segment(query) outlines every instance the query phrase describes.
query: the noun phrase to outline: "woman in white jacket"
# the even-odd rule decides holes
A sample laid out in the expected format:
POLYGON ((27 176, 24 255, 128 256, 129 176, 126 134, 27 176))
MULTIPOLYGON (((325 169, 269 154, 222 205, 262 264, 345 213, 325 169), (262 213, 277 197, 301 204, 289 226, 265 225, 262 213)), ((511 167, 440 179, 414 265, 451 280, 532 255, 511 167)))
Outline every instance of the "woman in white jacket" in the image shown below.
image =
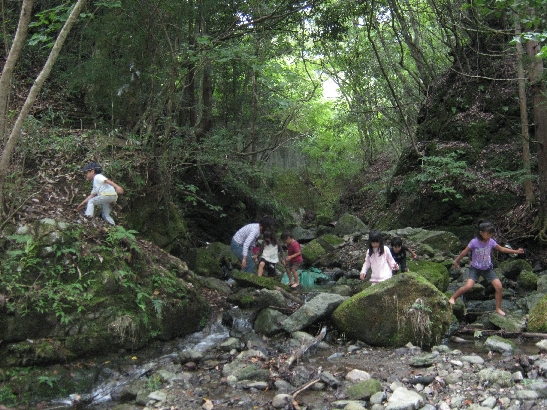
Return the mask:
POLYGON ((394 269, 396 272, 399 268, 387 246, 385 246, 381 232, 374 230, 369 232, 368 247, 365 260, 360 275, 360 279, 364 280, 367 273, 370 267, 372 274, 370 280, 371 284, 375 284, 384 281, 392 277, 392 272, 394 269))

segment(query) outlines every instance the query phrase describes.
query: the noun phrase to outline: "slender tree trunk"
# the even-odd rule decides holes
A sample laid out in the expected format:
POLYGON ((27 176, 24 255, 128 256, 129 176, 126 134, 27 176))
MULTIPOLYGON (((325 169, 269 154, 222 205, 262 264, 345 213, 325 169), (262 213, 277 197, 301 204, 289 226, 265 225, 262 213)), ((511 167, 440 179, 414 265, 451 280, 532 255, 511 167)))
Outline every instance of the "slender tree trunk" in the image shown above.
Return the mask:
POLYGON ((0 79, 0 145, 6 140, 7 122, 7 114, 9 103, 10 91, 10 87, 13 71, 18 60, 28 31, 28 27, 32 14, 33 0, 23 0, 21 11, 15 37, 4 66, 0 79))
POLYGON ((519 97, 521 121, 522 152, 523 166, 525 173, 524 188, 526 201, 529 206, 534 201, 531 178, 531 165, 529 139, 529 129, 527 107, 526 86, 526 82, 523 64, 523 48, 520 39, 521 30, 520 21, 520 17, 516 15, 515 22, 515 33, 517 40, 516 44, 517 56, 517 67, 518 81, 519 97))
POLYGON ((25 102, 17 118, 0 158, 0 213, 4 214, 3 208, 5 178, 8 173, 11 157, 16 147, 25 121, 31 108, 35 101, 45 81, 49 76, 56 60, 59 55, 63 45, 72 27, 76 21, 87 0, 78 0, 58 36, 45 64, 36 79, 28 94, 25 102))
POLYGON ((539 49, 538 43, 534 41, 528 41, 526 44, 526 51, 531 61, 531 65, 529 73, 533 107, 535 136, 538 144, 537 150, 538 168, 539 203, 538 216, 537 214, 536 225, 538 229, 538 238, 543 241, 547 241, 547 87, 543 79, 544 69, 542 59, 536 56, 539 49))

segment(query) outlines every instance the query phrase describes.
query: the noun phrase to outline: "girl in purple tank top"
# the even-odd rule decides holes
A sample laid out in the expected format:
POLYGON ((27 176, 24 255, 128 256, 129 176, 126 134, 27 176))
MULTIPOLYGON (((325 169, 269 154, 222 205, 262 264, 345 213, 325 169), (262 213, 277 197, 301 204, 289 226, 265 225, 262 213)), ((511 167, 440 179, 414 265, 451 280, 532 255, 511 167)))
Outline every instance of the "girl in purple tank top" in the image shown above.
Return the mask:
POLYGON ((500 246, 492 237, 495 231, 493 224, 486 221, 481 221, 478 225, 478 235, 470 241, 468 245, 454 261, 453 265, 455 269, 459 269, 459 261, 471 251, 472 253, 472 260, 470 265, 468 278, 465 285, 459 288, 449 300, 450 303, 454 305, 457 298, 471 290, 481 275, 487 281, 491 283, 495 290, 496 312, 505 317, 505 312, 501 309, 503 288, 500 280, 494 271, 491 256, 492 249, 505 253, 523 254, 524 250, 520 248, 516 250, 500 246))

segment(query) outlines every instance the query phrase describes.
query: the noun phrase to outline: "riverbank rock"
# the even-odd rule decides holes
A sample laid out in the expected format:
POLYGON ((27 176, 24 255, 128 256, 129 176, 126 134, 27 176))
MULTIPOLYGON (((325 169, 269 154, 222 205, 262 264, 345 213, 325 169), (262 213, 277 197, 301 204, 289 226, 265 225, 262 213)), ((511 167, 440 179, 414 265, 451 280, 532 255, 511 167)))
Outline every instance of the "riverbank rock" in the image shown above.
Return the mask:
POLYGON ((363 234, 369 232, 370 228, 366 225, 357 217, 353 215, 349 214, 344 214, 337 221, 333 231, 334 234, 342 237, 346 235, 357 234, 363 234))
POLYGON ((451 308, 445 295, 419 275, 411 273, 401 273, 390 279, 369 288, 342 303, 335 311, 332 316, 335 326, 350 336, 374 346, 402 346, 410 342, 415 345, 428 347, 439 343, 448 329, 452 318, 451 308))
POLYGON ((541 298, 529 313, 528 323, 527 325, 528 331, 533 332, 547 332, 547 295, 541 298))
POLYGON ((446 292, 447 291, 450 280, 448 269, 443 264, 422 260, 409 260, 407 263, 408 268, 412 273, 416 273, 423 277, 433 284, 436 288, 442 292, 446 292))
POLYGON ((339 295, 327 293, 320 293, 313 298, 313 299, 302 306, 286 319, 282 323, 283 329, 290 333, 299 330, 303 329, 320 319, 329 315, 347 298, 339 295))
POLYGON ((287 316, 276 310, 267 308, 260 311, 254 322, 254 328, 255 332, 263 334, 267 336, 272 336, 283 331, 282 323, 287 319, 287 316))
POLYGON ((0 366, 24 366, 65 362, 71 358, 142 348, 153 340, 165 341, 197 331, 205 322, 209 311, 207 302, 198 294, 192 281, 196 279, 185 263, 148 242, 139 239, 121 226, 105 227, 91 220, 81 225, 73 225, 47 220, 19 229, 2 266, 12 268, 2 271, 2 279, 7 283, 13 283, 6 308, 8 313, 0 316, 0 366), (55 244, 55 252, 44 251, 55 244))

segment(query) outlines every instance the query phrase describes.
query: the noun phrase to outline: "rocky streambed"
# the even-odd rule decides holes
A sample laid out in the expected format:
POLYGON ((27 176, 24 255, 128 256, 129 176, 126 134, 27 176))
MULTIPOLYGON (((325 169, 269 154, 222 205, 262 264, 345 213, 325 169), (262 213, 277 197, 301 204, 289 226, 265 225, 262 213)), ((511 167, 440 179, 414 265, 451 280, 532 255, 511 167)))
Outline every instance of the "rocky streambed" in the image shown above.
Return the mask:
MULTIPOLYGON (((318 342, 317 335, 300 331, 268 337, 256 333, 249 328, 247 319, 232 322, 232 329, 217 322, 204 331, 190 337, 158 346, 155 352, 141 352, 138 357, 129 358, 109 370, 110 378, 103 384, 102 393, 109 396, 107 401, 97 396, 90 403, 91 397, 71 396, 72 400, 82 400, 79 406, 98 409, 132 410, 215 409, 400 409, 547 409, 547 357, 543 352, 547 344, 540 340, 505 339, 477 334, 467 340, 459 338, 426 351, 411 345, 395 349, 373 348, 362 343, 348 340, 328 330, 324 339, 318 342), (295 353, 302 352, 311 342, 311 347, 289 367, 284 366, 295 353), (145 354, 160 355, 160 359, 141 362, 145 354)), ((64 407, 61 402, 45 407, 50 409, 64 407)))

